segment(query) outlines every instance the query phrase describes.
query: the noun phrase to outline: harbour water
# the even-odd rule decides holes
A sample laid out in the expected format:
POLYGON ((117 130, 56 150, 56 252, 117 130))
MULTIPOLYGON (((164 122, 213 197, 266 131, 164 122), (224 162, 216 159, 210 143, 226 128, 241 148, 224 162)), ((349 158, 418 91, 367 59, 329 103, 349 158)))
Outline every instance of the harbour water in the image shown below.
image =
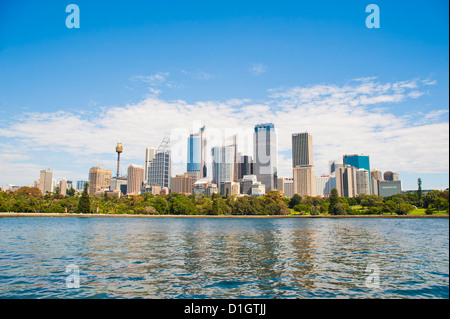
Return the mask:
POLYGON ((190 298, 438 298, 449 298, 449 219, 325 219, 160 218, 7 217, 0 219, 0 298, 157 298, 161 299, 190 298))

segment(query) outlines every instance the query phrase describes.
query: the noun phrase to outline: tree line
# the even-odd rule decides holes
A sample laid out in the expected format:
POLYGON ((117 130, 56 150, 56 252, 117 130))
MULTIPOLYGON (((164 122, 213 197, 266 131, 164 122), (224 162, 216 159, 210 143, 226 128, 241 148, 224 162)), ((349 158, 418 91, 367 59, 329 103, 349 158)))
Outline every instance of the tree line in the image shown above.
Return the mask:
POLYGON ((425 213, 429 214, 449 212, 449 193, 448 189, 444 191, 435 190, 426 194, 411 193, 395 195, 388 197, 361 194, 354 198, 339 197, 336 189, 333 189, 330 197, 326 199, 318 197, 302 196, 295 194, 292 198, 284 197, 277 191, 272 191, 261 197, 255 197, 249 196, 239 197, 215 194, 210 197, 172 193, 165 195, 153 195, 149 193, 129 197, 123 196, 119 198, 107 195, 99 196, 88 196, 87 185, 80 196, 71 191, 66 196, 56 193, 42 194, 39 189, 31 187, 22 187, 12 193, 0 192, 0 212, 62 213, 73 213, 128 214, 171 215, 287 215, 291 214, 314 215, 372 215, 391 214, 406 215, 419 208, 425 209, 425 213))

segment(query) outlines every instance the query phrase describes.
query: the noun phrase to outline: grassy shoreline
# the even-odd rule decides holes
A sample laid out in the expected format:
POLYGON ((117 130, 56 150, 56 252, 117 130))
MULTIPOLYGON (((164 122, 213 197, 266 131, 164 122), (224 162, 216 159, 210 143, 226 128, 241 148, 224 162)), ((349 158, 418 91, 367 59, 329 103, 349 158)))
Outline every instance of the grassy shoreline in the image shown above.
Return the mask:
POLYGON ((155 215, 133 214, 93 214, 59 213, 16 213, 11 212, 7 213, 0 213, 0 218, 3 217, 129 217, 152 218, 449 218, 449 215, 372 215, 155 215))

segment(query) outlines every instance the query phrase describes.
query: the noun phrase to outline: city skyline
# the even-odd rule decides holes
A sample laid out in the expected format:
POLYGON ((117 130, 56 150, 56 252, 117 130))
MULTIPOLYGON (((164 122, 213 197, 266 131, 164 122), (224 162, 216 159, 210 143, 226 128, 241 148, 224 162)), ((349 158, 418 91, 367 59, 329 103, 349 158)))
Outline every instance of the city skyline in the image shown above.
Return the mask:
MULTIPOLYGON (((415 189, 419 176, 423 181, 422 188, 448 188, 449 145, 448 140, 448 2, 432 2, 425 7, 414 1, 407 6, 379 0, 382 24, 379 31, 365 27, 365 4, 325 2, 321 3, 263 2, 245 4, 230 2, 226 7, 212 3, 183 4, 121 3, 106 7, 95 1, 77 1, 81 14, 81 26, 79 30, 67 29, 64 22, 67 15, 64 5, 33 3, 2 2, 0 9, 2 40, 0 47, 0 117, 0 185, 31 185, 42 169, 51 168, 55 179, 86 180, 90 167, 101 164, 115 173, 117 155, 113 150, 119 140, 125 148, 121 156, 121 175, 132 164, 144 165, 144 148, 157 146, 167 130, 185 131, 184 144, 188 135, 205 125, 209 131, 221 132, 223 138, 245 131, 251 131, 256 123, 273 123, 277 130, 278 148, 278 176, 292 176, 291 133, 309 131, 314 137, 314 164, 317 177, 328 172, 328 161, 349 154, 369 154, 372 168, 400 173, 404 189, 415 189)), ((172 177, 186 171, 186 156, 173 154, 172 177)), ((242 154, 253 155, 243 149, 242 154)))

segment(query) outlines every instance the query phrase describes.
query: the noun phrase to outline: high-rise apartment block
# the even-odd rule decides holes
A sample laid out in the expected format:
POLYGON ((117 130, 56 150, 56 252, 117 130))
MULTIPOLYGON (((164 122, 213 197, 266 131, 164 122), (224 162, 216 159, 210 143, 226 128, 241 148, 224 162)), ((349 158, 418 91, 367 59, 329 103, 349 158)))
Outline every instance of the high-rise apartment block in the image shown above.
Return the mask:
POLYGON ((95 166, 90 169, 89 174, 89 194, 92 195, 98 191, 110 190, 109 189, 112 175, 112 171, 111 170, 103 169, 97 166, 95 166))
POLYGON ((174 193, 179 193, 189 195, 193 193, 193 179, 188 174, 185 174, 181 175, 177 175, 174 177, 172 177, 171 188, 171 192, 174 193))
POLYGON ((40 171, 39 188, 41 191, 44 196, 48 191, 49 193, 53 192, 53 179, 52 170, 48 169, 50 170, 42 170, 40 171))
POLYGON ((344 165, 341 167, 337 168, 335 172, 336 180, 336 188, 340 197, 355 197, 357 194, 357 179, 356 174, 357 170, 354 166, 348 165, 344 165))
POLYGON ((369 171, 365 169, 358 169, 356 173, 357 187, 357 194, 365 194, 370 195, 371 193, 371 180, 369 171))
POLYGON ((399 179, 399 174, 397 172, 387 171, 386 171, 383 176, 385 181, 398 181, 399 179))
POLYGON ((144 166, 134 165, 130 165, 128 166, 127 185, 127 194, 133 195, 137 195, 141 193, 141 188, 143 184, 144 180, 144 170, 145 172, 144 166))
POLYGON ((153 160, 154 159, 157 152, 157 149, 155 148, 146 148, 145 153, 144 175, 144 182, 148 182, 148 173, 150 164, 153 160))
POLYGON ((325 198, 329 197, 331 194, 331 190, 336 187, 336 179, 334 174, 332 175, 325 175, 317 176, 316 179, 316 196, 321 196, 325 198))
POLYGON ((233 181, 234 177, 234 172, 235 164, 234 160, 235 156, 235 150, 234 146, 230 145, 228 146, 214 147, 211 149, 212 159, 212 170, 213 172, 212 183, 217 184, 220 190, 221 183, 233 181))
POLYGON ((292 134, 292 153, 293 175, 294 193, 302 196, 306 195, 311 196, 316 196, 316 185, 315 170, 313 164, 313 153, 312 136, 308 133, 296 133, 292 134))
POLYGON ((277 183, 277 145, 275 129, 272 123, 257 124, 254 129, 254 146, 253 144, 254 152, 254 173, 262 184, 266 186, 265 188, 266 192, 273 190, 277 188, 276 181, 277 183))

